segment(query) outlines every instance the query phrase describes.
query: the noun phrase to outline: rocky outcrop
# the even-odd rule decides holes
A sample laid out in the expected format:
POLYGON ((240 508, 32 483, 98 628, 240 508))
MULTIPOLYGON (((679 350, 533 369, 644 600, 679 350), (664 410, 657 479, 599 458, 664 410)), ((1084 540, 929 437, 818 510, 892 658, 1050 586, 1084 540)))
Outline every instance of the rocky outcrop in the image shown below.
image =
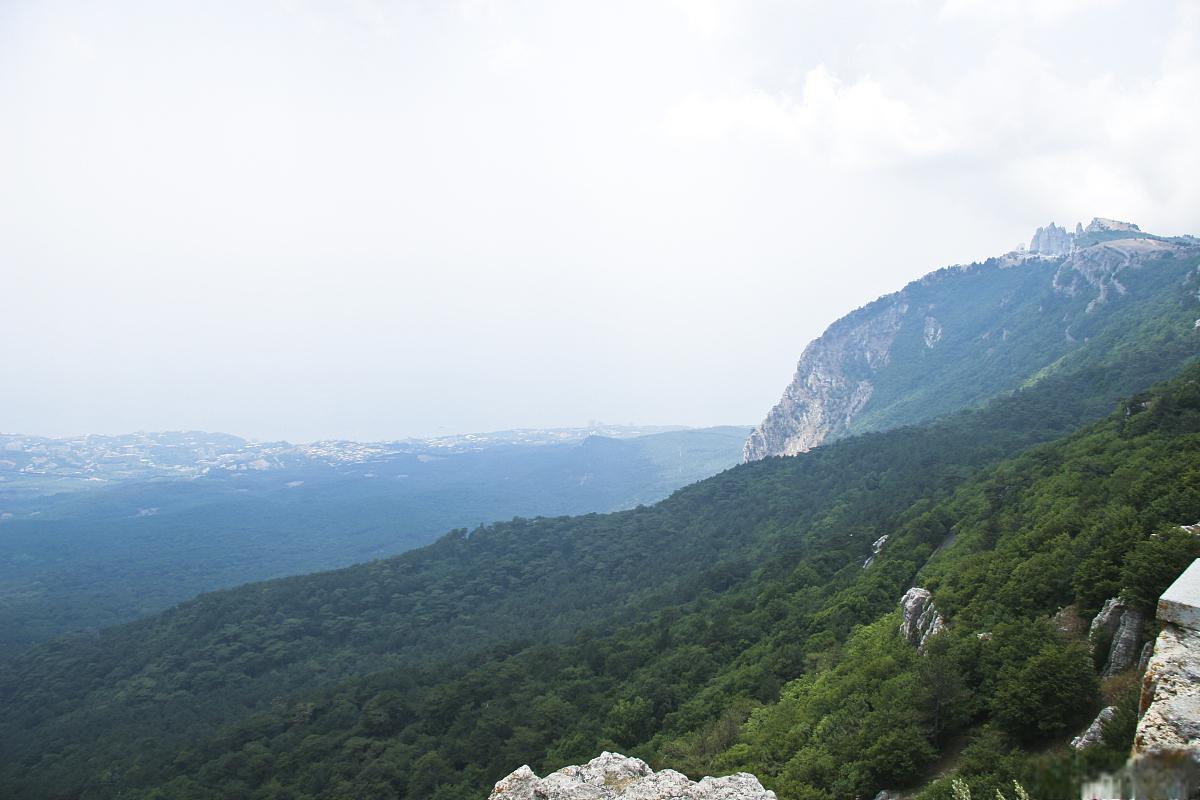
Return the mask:
POLYGON ((1085 732, 1071 741, 1071 747, 1081 751, 1100 744, 1103 742, 1104 725, 1112 719, 1117 710, 1116 706, 1108 706, 1101 711, 1085 732))
POLYGON ((1183 757, 1200 766, 1200 559, 1197 559, 1161 596, 1158 609, 1162 629, 1157 639, 1143 679, 1139 719, 1134 744, 1134 755, 1156 754, 1183 757))
POLYGON ((900 629, 901 636, 917 647, 919 652, 923 652, 928 640, 945 629, 945 621, 933 601, 931 593, 924 588, 914 587, 909 589, 901 599, 902 619, 900 629))
POLYGON ((1103 673, 1105 677, 1110 677, 1128 669, 1137 663, 1142 632, 1145 621, 1145 614, 1135 609, 1126 609, 1121 617, 1119 625, 1111 643, 1107 662, 1103 673))
POLYGON ((842 318, 804 349, 793 378, 780 401, 751 435, 744 448, 744 460, 752 461, 775 455, 793 455, 807 451, 821 444, 832 435, 842 433, 870 400, 874 387, 870 377, 888 363, 892 344, 909 307, 897 295, 842 318))
POLYGON ((872 545, 872 554, 864 561, 863 566, 864 569, 870 566, 879 554, 889 538, 888 533, 879 537, 872 545))
POLYGON ((1071 252, 1075 245, 1075 236, 1063 228, 1057 226, 1052 222, 1045 227, 1039 227, 1032 238, 1029 248, 1030 253, 1042 255, 1053 256, 1065 255, 1071 252))
POLYGON ((496 784, 488 800, 622 800, 776 800, 774 792, 764 789, 756 777, 746 772, 720 778, 706 777, 695 783, 684 775, 669 769, 655 772, 643 761, 614 753, 605 752, 583 766, 568 766, 541 779, 527 766, 523 766, 496 784))
POLYGON ((943 330, 939 321, 934 316, 926 316, 924 324, 923 339, 926 347, 930 349, 936 346, 943 336, 943 330))
POLYGON ((1120 624, 1121 616, 1125 612, 1125 607, 1118 598, 1111 598, 1105 602, 1100 610, 1093 619, 1089 628, 1089 640, 1094 651, 1098 645, 1110 643, 1120 624))
POLYGON ((1128 607, 1117 598, 1108 599, 1089 625, 1089 642, 1094 653, 1099 648, 1106 648, 1107 654, 1102 671, 1103 676, 1110 677, 1126 670, 1138 663, 1142 633, 1146 619, 1142 612, 1128 607))

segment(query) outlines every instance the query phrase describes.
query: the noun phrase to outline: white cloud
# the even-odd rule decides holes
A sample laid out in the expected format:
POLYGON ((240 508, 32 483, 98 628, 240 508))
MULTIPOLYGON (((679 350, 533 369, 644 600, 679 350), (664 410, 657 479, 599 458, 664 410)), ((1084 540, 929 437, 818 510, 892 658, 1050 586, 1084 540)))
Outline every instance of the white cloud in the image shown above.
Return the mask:
POLYGON ((822 65, 807 72, 799 97, 756 90, 735 95, 714 97, 690 96, 667 110, 662 125, 670 136, 711 140, 770 141, 794 146, 808 157, 838 167, 866 169, 890 166, 943 153, 952 145, 948 134, 932 120, 924 120, 907 103, 888 94, 878 82, 867 76, 847 86, 822 65))
POLYGON ((513 37, 505 40, 492 48, 490 58, 490 66, 496 72, 502 74, 508 74, 520 69, 529 67, 535 62, 537 55, 537 49, 521 39, 513 37))
MULTIPOLYGON (((1145 72, 1125 73, 1117 60, 1098 72, 1072 70, 1054 51, 1018 36, 985 37, 985 47, 956 72, 934 72, 919 80, 904 62, 882 63, 874 74, 845 80, 823 64, 808 70, 797 93, 743 84, 737 91, 689 94, 666 109, 661 128, 671 137, 725 147, 773 144, 787 157, 836 169, 863 171, 900 168, 936 175, 971 169, 982 193, 1002 191, 1035 214, 1113 214, 1160 221, 1178 231, 1191 230, 1200 222, 1200 149, 1193 144, 1200 125, 1200 106, 1191 100, 1200 96, 1199 6, 1181 8, 1145 72)), ((1042 19, 1057 19, 1108 3, 1061 2, 1027 5, 1023 10, 1042 19)), ((960 15, 1004 4, 952 2, 942 8, 960 15)))
POLYGON ((977 19, 990 22, 1005 21, 1026 21, 1041 24, 1057 24, 1077 14, 1113 7, 1116 0, 945 0, 940 9, 940 16, 949 19, 977 19))
POLYGON ((689 30, 703 38, 710 39, 726 34, 735 23, 739 10, 737 4, 726 0, 668 0, 682 14, 689 30))

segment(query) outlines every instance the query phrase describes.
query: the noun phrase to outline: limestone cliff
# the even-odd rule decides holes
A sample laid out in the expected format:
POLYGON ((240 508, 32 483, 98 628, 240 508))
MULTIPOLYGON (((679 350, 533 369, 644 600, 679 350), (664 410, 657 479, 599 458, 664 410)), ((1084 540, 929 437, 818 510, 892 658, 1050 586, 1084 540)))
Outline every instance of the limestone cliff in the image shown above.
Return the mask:
POLYGON ((669 769, 655 772, 643 761, 614 753, 605 752, 585 765, 565 767, 541 779, 527 766, 523 766, 495 784, 490 800, 776 800, 774 792, 765 790, 755 776, 744 772, 720 778, 706 777, 695 783, 684 775, 669 769))
POLYGON ((744 449, 745 460, 750 461, 773 455, 792 455, 810 450, 832 435, 843 431, 871 398, 873 387, 869 376, 887 363, 892 342, 909 307, 897 296, 850 315, 832 326, 819 338, 808 345, 802 355, 794 377, 781 400, 752 434, 744 449))

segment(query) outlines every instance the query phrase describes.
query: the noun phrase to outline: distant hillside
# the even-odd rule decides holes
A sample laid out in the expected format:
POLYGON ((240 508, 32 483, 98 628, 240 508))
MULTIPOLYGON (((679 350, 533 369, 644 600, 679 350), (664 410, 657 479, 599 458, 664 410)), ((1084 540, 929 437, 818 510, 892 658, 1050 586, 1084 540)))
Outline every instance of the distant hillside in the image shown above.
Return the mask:
POLYGON ((74 443, 8 436, 7 461, 23 458, 27 467, 7 484, 25 483, 0 499, 0 649, 24 646, 67 631, 115 624, 160 610, 202 592, 256 580, 333 568, 394 554, 428 543, 446 531, 511 518, 618 510, 660 500, 673 490, 737 464, 748 427, 716 427, 632 436, 636 429, 601 429, 627 438, 592 435, 590 430, 523 431, 388 444, 328 443, 300 447, 283 444, 259 445, 213 434, 141 434, 126 440, 95 437, 74 443), (67 485, 76 490, 43 496, 45 486, 67 485))
POLYGON ((794 454, 847 435, 923 422, 1040 381, 1052 374, 1104 363, 1113 354, 1150 338, 1199 336, 1194 297, 1200 285, 1195 269, 1200 253, 1200 238, 1153 236, 1128 223, 1099 219, 1073 234, 1052 224, 1037 231, 1029 248, 976 264, 938 270, 841 318, 804 349, 791 384, 745 445, 746 460, 794 454))
POLYGON ((364 464, 360 472, 370 472, 370 464, 393 456, 412 455, 442 456, 510 445, 534 446, 577 443, 593 436, 623 439, 686 429, 682 426, 626 426, 597 423, 585 428, 520 429, 379 442, 325 440, 299 445, 284 441, 258 442, 227 434, 198 431, 139 432, 121 435, 89 435, 59 438, 0 433, 0 512, 10 512, 25 499, 70 491, 93 490, 139 480, 233 476, 294 471, 335 471, 347 476, 364 464))

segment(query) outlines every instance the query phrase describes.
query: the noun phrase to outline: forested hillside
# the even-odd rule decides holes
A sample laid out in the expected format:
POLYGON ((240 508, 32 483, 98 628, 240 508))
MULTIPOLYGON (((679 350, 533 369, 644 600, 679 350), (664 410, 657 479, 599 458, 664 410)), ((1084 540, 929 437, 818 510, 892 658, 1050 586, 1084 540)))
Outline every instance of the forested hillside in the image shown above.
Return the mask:
POLYGON ((1195 357, 1194 331, 1173 323, 1134 339, 1103 367, 1057 373, 980 411, 963 412, 929 426, 855 437, 801 456, 747 464, 685 489, 658 505, 610 515, 524 520, 451 533, 428 548, 351 569, 242 587, 201 597, 155 618, 39 647, 2 663, 0 786, 13 797, 478 797, 488 784, 525 761, 541 769, 586 759, 601 747, 619 748, 693 773, 730 766, 750 766, 785 797, 846 796, 922 781, 942 748, 970 737, 988 780, 1027 766, 1020 750, 1006 762, 1010 747, 1058 741, 1098 700, 1087 681, 1031 742, 1004 722, 1027 694, 1019 676, 1036 656, 1082 675, 1079 649, 1033 621, 1074 600, 1085 613, 1122 586, 1149 593, 1193 544, 1169 533, 1171 526, 1200 517, 1196 470, 1199 376, 1194 368, 1169 388, 1133 400, 1108 420, 1061 443, 991 466, 1109 411, 1117 399, 1195 357), (946 607, 951 627, 943 655, 919 662, 894 635, 896 600, 920 573, 946 607), (932 713, 919 672, 937 665, 968 698, 955 714, 932 713), (990 654, 967 646, 982 625, 1001 643, 990 654), (882 534, 892 537, 869 569, 862 566, 882 534), (992 586, 973 579, 985 561, 992 586), (896 701, 871 705, 877 691, 896 701))
POLYGON ((10 478, 0 496, 0 651, 23 647, 69 631, 117 624, 156 612, 203 592, 253 581, 340 567, 398 553, 429 543, 450 529, 525 515, 556 515, 618 510, 660 500, 673 490, 737 464, 747 428, 728 426, 674 431, 622 439, 597 436, 561 444, 418 448, 348 463, 272 455, 272 469, 211 470, 181 479, 160 478, 119 481, 109 488, 22 498, 10 478))

